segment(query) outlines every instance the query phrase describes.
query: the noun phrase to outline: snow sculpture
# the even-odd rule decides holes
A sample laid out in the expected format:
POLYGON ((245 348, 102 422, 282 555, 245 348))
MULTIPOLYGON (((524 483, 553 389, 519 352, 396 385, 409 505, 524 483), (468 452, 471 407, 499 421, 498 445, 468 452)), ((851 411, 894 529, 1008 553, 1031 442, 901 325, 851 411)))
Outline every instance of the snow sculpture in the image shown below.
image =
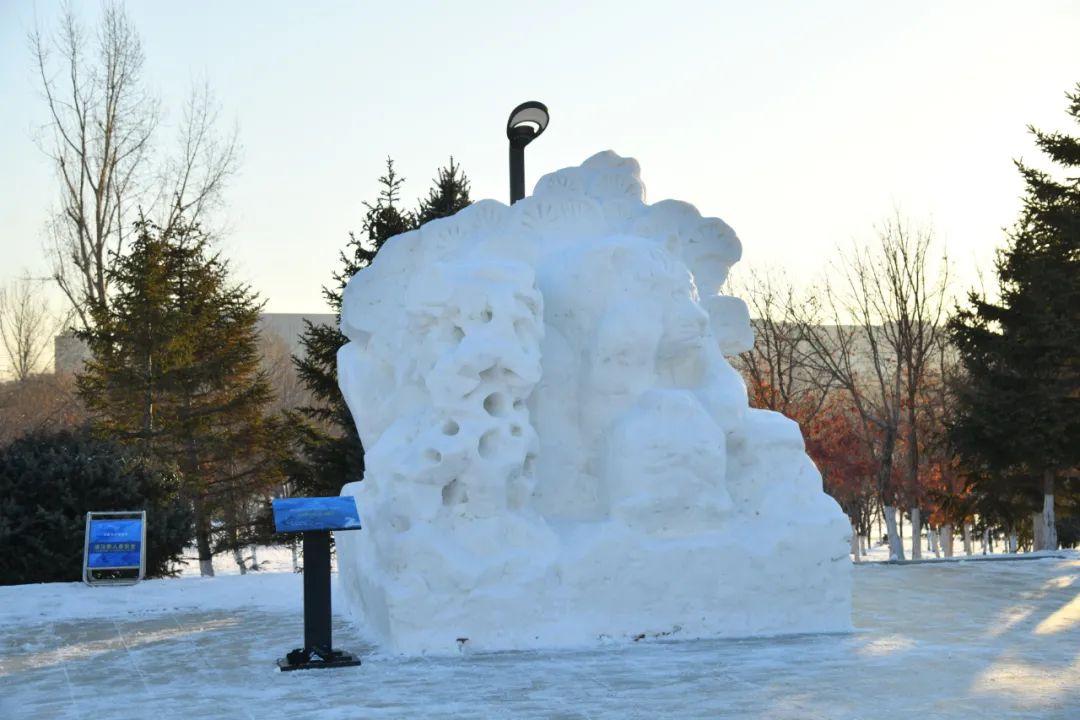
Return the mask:
POLYGON ((798 425, 777 413, 748 408, 745 385, 724 357, 749 348, 753 337, 745 303, 718 293, 742 250, 728 225, 676 200, 646 205, 636 161, 606 152, 540 179, 533 195, 511 206, 484 200, 452 216, 388 240, 371 266, 354 276, 345 292, 341 330, 351 340, 338 354, 339 381, 367 450, 365 479, 342 490, 357 497, 364 530, 337 538, 341 579, 348 602, 386 648, 400 653, 455 652, 463 644, 481 650, 582 645, 619 638, 737 636, 849 630, 850 620, 849 524, 836 503, 822 492, 820 475, 805 453, 798 425))

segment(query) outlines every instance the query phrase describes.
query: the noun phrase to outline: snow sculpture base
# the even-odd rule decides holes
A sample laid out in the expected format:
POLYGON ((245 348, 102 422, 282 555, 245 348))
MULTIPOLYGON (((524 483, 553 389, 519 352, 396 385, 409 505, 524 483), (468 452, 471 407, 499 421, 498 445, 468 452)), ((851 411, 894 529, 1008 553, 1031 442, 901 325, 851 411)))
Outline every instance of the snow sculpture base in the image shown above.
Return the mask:
POLYGON ((489 200, 386 242, 371 266, 354 276, 345 292, 341 330, 351 339, 338 356, 339 381, 367 451, 365 479, 342 490, 356 496, 365 529, 338 539, 339 569, 347 600, 381 643, 392 652, 423 653, 575 646, 646 637, 688 638, 850 630, 849 523, 834 501, 822 492, 820 475, 805 453, 798 425, 776 413, 748 408, 745 387, 724 356, 746 350, 753 339, 745 303, 718 293, 742 248, 728 225, 676 200, 646 205, 637 162, 606 152, 540 179, 534 194, 511 207, 489 200))

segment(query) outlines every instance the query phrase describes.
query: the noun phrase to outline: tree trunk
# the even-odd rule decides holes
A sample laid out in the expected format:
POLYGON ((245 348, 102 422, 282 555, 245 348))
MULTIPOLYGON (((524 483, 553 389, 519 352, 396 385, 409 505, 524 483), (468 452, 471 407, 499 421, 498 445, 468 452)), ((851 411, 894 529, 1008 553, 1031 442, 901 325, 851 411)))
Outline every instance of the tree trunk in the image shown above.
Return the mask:
POLYGON ((1042 512, 1031 512, 1032 534, 1032 551, 1039 551, 1044 548, 1045 540, 1045 527, 1042 512))
POLYGON ((992 553, 990 542, 990 535, 989 528, 985 528, 982 534, 982 555, 988 555, 988 550, 992 553))
MULTIPOLYGON (((193 507, 195 519, 196 543, 198 553, 201 577, 214 577, 213 558, 211 544, 211 519, 206 503, 206 492, 200 481, 198 448, 194 437, 189 431, 184 439, 184 451, 180 463, 185 483, 190 483, 189 487, 194 486, 193 497, 193 507)), ((185 408, 190 403, 185 402, 185 408)))
POLYGON ((1017 534, 1014 530, 1010 530, 1008 534, 1007 547, 1007 553, 1016 553, 1018 549, 1017 534))
POLYGON ((257 545, 251 545, 251 570, 260 570, 259 565, 257 557, 257 545))
POLYGON ((860 543, 859 536, 854 522, 851 522, 850 552, 851 552, 854 562, 861 562, 860 543))
POLYGON ((196 529, 196 544, 199 558, 200 574, 204 577, 213 577, 214 573, 210 540, 211 532, 209 519, 205 512, 204 502, 201 498, 195 503, 196 529))
MULTIPOLYGON (((904 371, 907 399, 908 430, 907 457, 907 475, 910 489, 918 499, 919 487, 918 469, 919 465, 919 425, 917 421, 918 404, 917 399, 921 374, 917 368, 919 362, 913 357, 922 348, 917 348, 918 343, 915 337, 910 337, 905 342, 904 363, 904 371)), ((910 509, 912 546, 911 558, 914 560, 921 559, 921 514, 916 501, 910 509)))
POLYGON ((951 523, 946 523, 941 526, 942 536, 942 541, 944 557, 949 558, 953 557, 953 528, 951 523))
POLYGON ((922 555, 921 541, 922 542, 921 512, 919 508, 915 507, 910 510, 912 530, 911 529, 912 545, 911 559, 921 559, 922 555))
POLYGON ((928 534, 930 539, 932 551, 936 559, 940 557, 939 534, 939 528, 930 527, 928 530, 928 534))
POLYGON ((1045 470, 1043 478, 1043 497, 1044 501, 1042 515, 1042 529, 1043 545, 1040 549, 1054 551, 1058 550, 1058 540, 1056 528, 1054 500, 1055 490, 1055 478, 1053 470, 1045 470))
POLYGON ((885 518, 886 530, 888 537, 889 551, 891 560, 905 560, 902 542, 898 532, 897 511, 896 507, 888 505, 883 507, 885 518))
POLYGON ((291 549, 292 569, 294 573, 300 573, 300 568, 298 560, 298 545, 294 542, 292 542, 291 549))
POLYGON ((225 521, 229 537, 231 541, 233 559, 236 564, 241 575, 245 575, 247 569, 241 546, 239 543, 239 536, 237 525, 236 506, 232 503, 228 503, 225 507, 225 521))
POLYGON ((970 556, 973 554, 973 550, 971 533, 972 529, 971 523, 967 522, 964 522, 963 527, 963 542, 965 555, 970 556))
POLYGON ((233 551, 233 558, 242 576, 246 574, 246 564, 239 546, 234 546, 233 551))

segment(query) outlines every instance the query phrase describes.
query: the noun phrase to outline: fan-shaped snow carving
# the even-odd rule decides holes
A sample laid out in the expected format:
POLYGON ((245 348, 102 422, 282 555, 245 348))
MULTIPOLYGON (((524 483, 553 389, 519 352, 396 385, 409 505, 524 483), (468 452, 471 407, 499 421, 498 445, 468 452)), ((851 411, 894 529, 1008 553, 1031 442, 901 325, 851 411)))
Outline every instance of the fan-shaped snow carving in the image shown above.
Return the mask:
POLYGON ((847 630, 850 621, 850 585, 846 518, 821 488, 820 476, 805 452, 797 425, 777 414, 748 408, 745 387, 724 356, 744 351, 753 343, 749 317, 742 300, 717 294, 742 248, 731 227, 673 199, 647 206, 636 161, 607 152, 541 178, 533 195, 510 207, 489 200, 390 240, 346 288, 341 329, 350 339, 338 357, 340 383, 367 451, 365 479, 342 490, 357 497, 365 529, 339 537, 339 566, 347 599, 385 647, 402 652, 453 652, 460 637, 479 649, 567 646, 650 634, 700 637, 847 630))

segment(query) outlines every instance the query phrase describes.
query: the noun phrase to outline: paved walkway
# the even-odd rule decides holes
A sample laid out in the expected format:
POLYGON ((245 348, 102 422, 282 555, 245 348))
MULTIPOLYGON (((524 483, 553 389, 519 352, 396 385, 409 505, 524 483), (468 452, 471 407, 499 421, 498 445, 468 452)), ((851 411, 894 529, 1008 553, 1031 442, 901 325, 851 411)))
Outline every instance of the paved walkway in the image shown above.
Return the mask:
MULTIPOLYGON (((5 621, 4 594, 0 596, 0 718, 168 719, 223 718, 799 718, 1080 718, 1080 559, 1024 562, 901 566, 868 565, 855 568, 855 634, 738 641, 652 642, 578 652, 478 655, 439 659, 379 657, 347 622, 337 620, 334 644, 366 656, 363 667, 279 674, 273 661, 301 641, 300 613, 246 599, 244 607, 197 610, 181 602, 176 610, 116 618, 5 621)), ((278 576, 267 587, 293 586, 299 598, 300 576, 278 576)), ((218 578, 210 583, 257 582, 243 578, 218 578)), ((69 586, 24 586, 57 592, 69 586)))

